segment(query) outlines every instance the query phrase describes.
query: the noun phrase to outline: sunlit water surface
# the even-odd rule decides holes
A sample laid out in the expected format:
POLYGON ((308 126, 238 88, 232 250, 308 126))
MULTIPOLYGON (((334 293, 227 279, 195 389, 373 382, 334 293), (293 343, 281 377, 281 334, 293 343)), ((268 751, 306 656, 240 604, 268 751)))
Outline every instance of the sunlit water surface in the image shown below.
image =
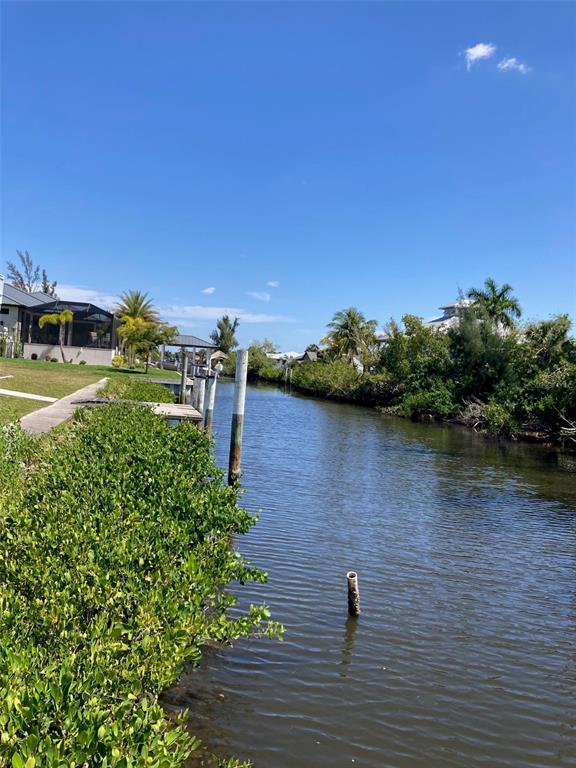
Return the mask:
MULTIPOLYGON (((190 731, 200 736, 211 750, 252 760, 257 768, 448 768, 576 766, 576 476, 573 458, 537 447, 493 443, 466 430, 434 425, 420 425, 380 415, 374 410, 288 395, 275 388, 248 389, 243 461, 244 505, 262 512, 260 523, 238 543, 243 554, 270 573, 267 585, 237 587, 242 602, 266 602, 286 629, 284 642, 253 638, 230 649, 208 650, 202 668, 186 673, 165 698, 167 708, 190 707, 190 731), (352 568, 359 572, 363 615, 357 620, 347 618, 345 573, 352 568)), ((233 385, 220 382, 215 410, 218 463, 226 464, 233 385)), ((188 765, 204 764, 198 755, 188 765)))

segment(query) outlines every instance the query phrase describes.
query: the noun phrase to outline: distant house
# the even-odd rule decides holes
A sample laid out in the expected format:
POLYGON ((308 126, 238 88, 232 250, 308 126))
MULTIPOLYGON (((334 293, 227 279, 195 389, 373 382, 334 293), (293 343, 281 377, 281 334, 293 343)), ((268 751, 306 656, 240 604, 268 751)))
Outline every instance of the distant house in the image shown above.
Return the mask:
POLYGON ((284 352, 282 353, 266 353, 266 356, 271 360, 275 361, 276 365, 274 366, 277 368, 284 368, 292 362, 301 359, 301 353, 293 352, 284 352))
POLYGON ((112 357, 117 352, 114 314, 90 303, 64 301, 40 292, 28 293, 4 281, 0 307, 0 330, 9 342, 11 349, 20 349, 24 358, 40 359, 61 358, 58 340, 59 328, 53 325, 47 324, 40 329, 39 321, 42 315, 61 313, 64 309, 73 312, 73 320, 66 328, 65 350, 67 358, 75 362, 85 361, 90 364, 110 364, 112 357))
POLYGON ((439 307, 443 313, 440 317, 431 320, 425 323, 427 327, 445 332, 452 328, 457 327, 465 310, 473 304, 472 300, 465 299, 461 299, 453 303, 439 307))

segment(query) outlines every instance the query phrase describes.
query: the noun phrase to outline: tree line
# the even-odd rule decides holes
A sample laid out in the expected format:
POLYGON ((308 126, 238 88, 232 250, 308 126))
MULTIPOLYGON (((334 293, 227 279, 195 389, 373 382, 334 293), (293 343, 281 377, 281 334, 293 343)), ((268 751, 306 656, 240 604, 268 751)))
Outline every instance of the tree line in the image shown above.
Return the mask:
MULTIPOLYGON (((434 418, 453 421, 508 437, 522 436, 545 441, 563 441, 576 445, 576 341, 571 334, 571 321, 566 313, 546 320, 521 324, 522 309, 509 284, 500 286, 489 277, 483 287, 470 289, 458 304, 457 321, 444 331, 431 327, 414 315, 405 314, 399 322, 392 320, 385 326, 383 334, 377 335, 377 323, 353 307, 337 311, 327 326, 328 332, 319 344, 308 347, 317 351, 318 360, 293 364, 290 377, 294 387, 315 395, 376 405, 389 413, 420 419, 434 418)), ((261 378, 278 379, 282 373, 276 369, 269 373, 269 366, 263 369, 261 378)))

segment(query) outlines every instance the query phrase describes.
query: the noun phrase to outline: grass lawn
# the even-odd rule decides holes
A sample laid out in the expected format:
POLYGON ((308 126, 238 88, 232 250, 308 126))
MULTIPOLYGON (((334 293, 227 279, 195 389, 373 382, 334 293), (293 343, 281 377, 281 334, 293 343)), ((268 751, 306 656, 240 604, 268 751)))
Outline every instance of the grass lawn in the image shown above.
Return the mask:
POLYGON ((11 378, 0 379, 0 388, 15 390, 59 398, 72 393, 80 388, 106 377, 114 376, 120 374, 128 374, 144 378, 179 378, 179 373, 172 371, 162 371, 150 368, 148 374, 144 375, 144 369, 138 370, 120 369, 109 366, 97 365, 79 365, 19 359, 0 359, 0 376, 11 376, 11 378))
MULTIPOLYGON (((106 377, 113 377, 122 374, 128 374, 140 378, 180 378, 176 371, 166 371, 150 368, 148 374, 144 374, 144 369, 139 370, 121 369, 105 366, 78 365, 19 359, 8 359, 0 358, 0 376, 10 376, 10 378, 0 378, 0 389, 7 389, 59 398, 106 377)), ((46 406, 41 402, 0 395, 0 425, 14 420, 25 414, 46 406)))
POLYGON ((17 420, 28 413, 29 413, 50 404, 36 401, 0 395, 0 426, 17 420))

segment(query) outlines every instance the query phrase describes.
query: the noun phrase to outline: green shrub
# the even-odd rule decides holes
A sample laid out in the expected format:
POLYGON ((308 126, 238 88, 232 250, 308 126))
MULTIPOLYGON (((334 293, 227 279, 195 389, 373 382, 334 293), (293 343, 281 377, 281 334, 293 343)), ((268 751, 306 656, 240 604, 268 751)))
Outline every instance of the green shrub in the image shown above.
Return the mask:
POLYGON ((84 359, 80 360, 78 364, 81 365, 86 365, 86 360, 82 360, 84 359))
POLYGON ((111 364, 112 366, 118 368, 124 367, 126 365, 127 361, 124 355, 115 355, 112 357, 111 364))
POLYGON ((251 607, 247 613, 226 614, 236 600, 223 588, 232 581, 264 580, 264 573, 249 566, 230 545, 231 537, 248 531, 255 519, 236 505, 236 490, 227 487, 211 456, 207 435, 187 423, 174 428, 142 406, 113 404, 105 408, 80 410, 76 423, 35 441, 13 428, 0 431, 0 451, 10 459, 0 463, 0 688, 0 765, 55 768, 78 768, 83 765, 104 768, 177 768, 198 742, 166 716, 158 701, 159 692, 177 679, 186 660, 197 664, 206 641, 224 642, 255 632, 276 633, 265 607, 251 607))
POLYGON ((431 382, 430 389, 405 395, 399 405, 398 412, 402 415, 414 418, 420 418, 424 416, 441 417, 447 417, 453 414, 456 409, 452 390, 448 383, 439 380, 431 382))
POLYGON ((518 432, 520 427, 517 421, 509 410, 503 405, 492 400, 485 405, 483 411, 487 430, 493 434, 505 436, 513 436, 518 432))
POLYGON ((57 363, 60 361, 57 358, 53 357, 52 357, 48 360, 52 363, 57 363))
POLYGON ((294 365, 292 372, 292 384, 303 391, 319 396, 338 399, 352 399, 362 378, 353 365, 343 359, 334 361, 308 362, 294 365))
POLYGON ((119 400, 117 399, 145 402, 151 402, 172 403, 176 402, 176 397, 169 389, 159 384, 153 382, 140 380, 129 375, 125 376, 115 376, 109 380, 105 386, 99 391, 99 395, 103 396, 111 400, 119 400))

